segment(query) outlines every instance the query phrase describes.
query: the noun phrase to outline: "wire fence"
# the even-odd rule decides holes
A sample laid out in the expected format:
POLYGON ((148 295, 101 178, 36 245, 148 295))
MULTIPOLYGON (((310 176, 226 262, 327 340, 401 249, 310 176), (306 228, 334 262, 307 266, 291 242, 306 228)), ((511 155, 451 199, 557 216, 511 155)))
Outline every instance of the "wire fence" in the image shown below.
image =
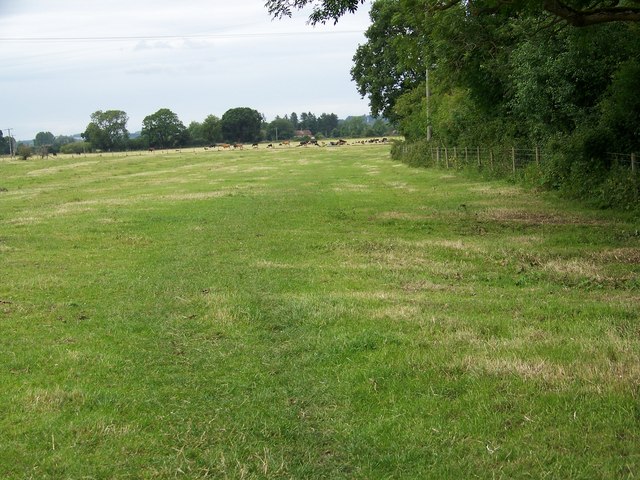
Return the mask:
MULTIPOLYGON (((425 166, 434 166, 449 169, 459 169, 471 167, 476 167, 481 170, 487 169, 496 173, 506 175, 511 174, 516 175, 518 171, 531 165, 541 166, 550 160, 551 154, 538 147, 530 148, 506 148, 468 147, 433 145, 404 143, 400 147, 402 156, 409 159, 418 157, 425 166)), ((628 169, 630 175, 634 176, 638 175, 638 155, 634 153, 606 153, 603 160, 606 164, 616 168, 628 169)))

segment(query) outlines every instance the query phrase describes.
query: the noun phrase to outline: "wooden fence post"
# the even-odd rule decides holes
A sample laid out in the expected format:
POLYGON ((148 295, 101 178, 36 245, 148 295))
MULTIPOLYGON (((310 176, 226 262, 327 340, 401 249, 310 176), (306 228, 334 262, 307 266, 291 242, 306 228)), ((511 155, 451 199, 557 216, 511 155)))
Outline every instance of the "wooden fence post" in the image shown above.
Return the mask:
POLYGON ((512 170, 515 177, 516 171, 516 162, 515 149, 513 146, 512 149, 512 170))
MULTIPOLYGON (((636 178, 637 170, 636 155, 635 153, 631 153, 631 166, 632 178, 635 182, 636 178)), ((637 204, 638 200, 638 191, 637 184, 634 190, 634 200, 637 204)))
POLYGON ((436 148, 436 161, 438 168, 440 165, 440 148, 438 145, 436 148))
POLYGON ((540 164, 540 150, 539 146, 536 146, 535 149, 535 160, 538 167, 540 164))
POLYGON ((446 168, 448 169, 450 168, 449 164, 448 149, 446 146, 445 149, 444 147, 445 152, 446 168))
POLYGON ((465 166, 468 165, 468 149, 466 146, 464 151, 465 153, 465 166))
POLYGON ((493 171, 494 161, 494 157, 492 149, 490 151, 490 167, 493 171))
POLYGON ((478 145, 477 150, 477 154, 478 168, 481 168, 481 159, 480 152, 480 148, 478 145))

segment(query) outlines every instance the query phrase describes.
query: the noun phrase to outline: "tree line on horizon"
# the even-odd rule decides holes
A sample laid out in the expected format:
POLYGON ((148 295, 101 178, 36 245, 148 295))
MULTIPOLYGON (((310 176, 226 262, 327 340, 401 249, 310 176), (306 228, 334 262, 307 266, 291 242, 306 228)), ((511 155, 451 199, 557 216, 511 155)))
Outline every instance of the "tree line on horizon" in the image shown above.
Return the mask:
MULTIPOLYGON (((93 151, 115 151, 176 148, 191 146, 196 147, 211 145, 222 142, 235 143, 288 140, 299 137, 303 140, 307 137, 324 138, 384 136, 394 129, 388 122, 380 117, 369 122, 367 116, 353 116, 341 121, 335 113, 318 115, 308 112, 286 114, 269 122, 256 110, 246 107, 231 108, 220 117, 209 115, 201 122, 193 121, 186 127, 176 113, 167 108, 162 108, 144 118, 139 134, 130 134, 127 125, 129 119, 127 113, 121 110, 97 111, 91 114, 89 123, 79 139, 73 136, 56 136, 48 131, 39 132, 33 140, 33 148, 29 145, 13 145, 13 151, 22 156, 35 154, 46 155, 50 153, 81 153, 93 151)), ((14 141, 0 134, 0 152, 9 153, 9 141, 14 141)))

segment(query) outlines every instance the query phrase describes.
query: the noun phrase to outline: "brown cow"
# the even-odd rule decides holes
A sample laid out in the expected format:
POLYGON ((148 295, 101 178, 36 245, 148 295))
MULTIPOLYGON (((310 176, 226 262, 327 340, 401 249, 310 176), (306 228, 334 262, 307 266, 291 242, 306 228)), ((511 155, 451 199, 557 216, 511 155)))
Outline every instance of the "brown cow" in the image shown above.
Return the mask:
POLYGON ((244 149, 243 144, 239 143, 234 143, 233 146, 234 149, 244 149))

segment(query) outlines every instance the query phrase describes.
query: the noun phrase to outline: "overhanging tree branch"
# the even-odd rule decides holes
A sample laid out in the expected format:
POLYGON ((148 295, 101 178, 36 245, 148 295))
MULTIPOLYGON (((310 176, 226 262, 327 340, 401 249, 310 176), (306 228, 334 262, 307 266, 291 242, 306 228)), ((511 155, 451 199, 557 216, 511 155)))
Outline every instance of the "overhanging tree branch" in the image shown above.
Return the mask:
POLYGON ((292 17, 292 10, 299 10, 309 6, 313 7, 313 11, 309 18, 309 22, 313 25, 320 23, 325 23, 331 19, 336 24, 341 16, 347 13, 353 13, 367 0, 266 0, 265 6, 272 17, 275 18, 292 17))
MULTIPOLYGON (((431 0, 427 2, 427 11, 447 10, 461 4, 475 15, 493 14, 500 12, 516 13, 520 11, 544 10, 562 19, 572 26, 579 27, 612 22, 640 22, 640 0, 630 0, 623 2, 616 0, 598 0, 591 2, 584 2, 568 0, 431 0)), ((299 10, 310 5, 313 9, 308 21, 313 25, 331 20, 335 23, 345 14, 354 12, 367 0, 266 0, 265 5, 270 15, 274 18, 290 17, 293 10, 299 10)))
POLYGON ((621 6, 616 5, 610 6, 615 2, 598 2, 599 4, 606 3, 610 5, 608 6, 586 10, 580 10, 573 8, 565 3, 557 0, 544 0, 543 4, 543 8, 549 12, 557 16, 562 18, 573 26, 580 27, 604 23, 615 22, 640 22, 640 6, 621 6))

